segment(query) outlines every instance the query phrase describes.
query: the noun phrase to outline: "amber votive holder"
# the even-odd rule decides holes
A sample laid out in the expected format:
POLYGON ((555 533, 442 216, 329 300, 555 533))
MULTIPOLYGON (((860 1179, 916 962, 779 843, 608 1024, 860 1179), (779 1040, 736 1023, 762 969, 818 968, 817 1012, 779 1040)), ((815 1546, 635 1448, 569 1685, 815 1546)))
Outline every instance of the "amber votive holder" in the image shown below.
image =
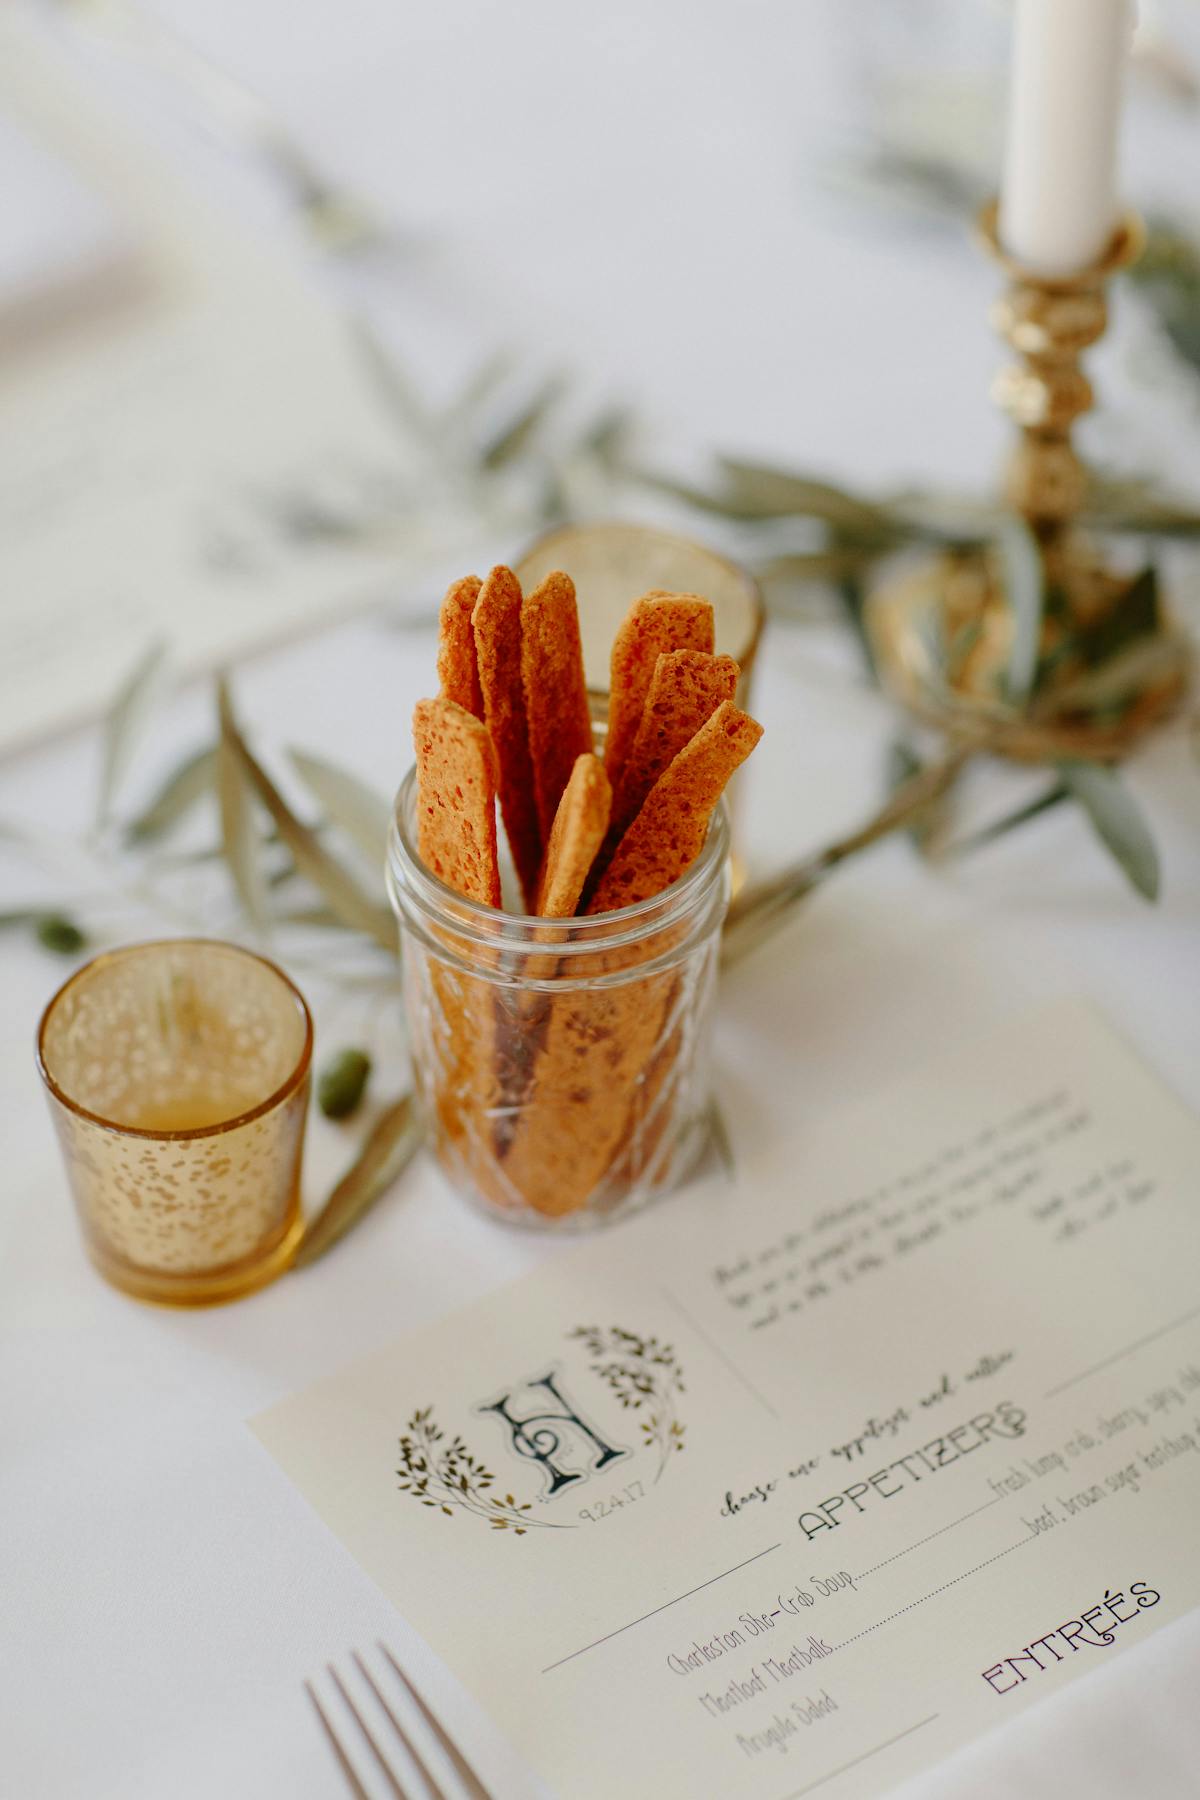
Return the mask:
POLYGON ((39 1023, 36 1052, 89 1257, 109 1283, 140 1300, 194 1307, 231 1300, 260 1288, 286 1269, 303 1233, 300 1188, 313 1037, 311 1016, 301 993, 273 963, 239 947, 218 941, 178 939, 138 944, 100 955, 76 972, 52 998, 39 1023))

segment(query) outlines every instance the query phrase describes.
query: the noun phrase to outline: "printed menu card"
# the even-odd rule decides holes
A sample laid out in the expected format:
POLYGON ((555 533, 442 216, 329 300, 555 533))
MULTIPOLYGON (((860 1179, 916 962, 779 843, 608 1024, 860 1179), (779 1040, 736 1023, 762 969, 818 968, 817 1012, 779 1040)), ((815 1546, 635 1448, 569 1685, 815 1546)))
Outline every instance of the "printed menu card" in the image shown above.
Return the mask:
POLYGON ((258 1436, 327 1522, 557 1792, 574 1800, 692 1800, 701 1793, 773 1800, 877 1794, 1113 1657, 1200 1599, 1200 1301, 1196 1292, 1199 1125, 1086 1006, 1063 1001, 903 1081, 875 1104, 832 1118, 808 1118, 798 1097, 794 1130, 742 1162, 733 1181, 713 1179, 278 1406, 254 1422, 258 1436))

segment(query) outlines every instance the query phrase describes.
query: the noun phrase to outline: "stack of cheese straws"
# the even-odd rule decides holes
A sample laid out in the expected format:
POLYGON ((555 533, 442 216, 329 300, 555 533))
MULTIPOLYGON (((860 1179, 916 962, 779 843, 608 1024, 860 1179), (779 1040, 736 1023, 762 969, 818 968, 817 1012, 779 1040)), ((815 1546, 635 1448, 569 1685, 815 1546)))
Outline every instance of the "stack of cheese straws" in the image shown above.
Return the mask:
MULTIPOLYGON (((498 802, 527 916, 558 920, 592 918, 654 899, 686 873, 700 854, 724 786, 761 737, 761 727, 733 703, 739 669, 731 657, 714 655, 713 608, 699 596, 653 591, 634 601, 614 641, 604 759, 595 753, 573 583, 553 572, 526 598, 509 568, 453 584, 441 608, 437 699, 419 702, 413 715, 418 787, 417 848, 424 866, 460 896, 492 909, 503 905, 496 815, 498 802)), ((664 1033, 677 980, 657 994, 636 981, 583 994, 574 979, 558 1001, 544 980, 517 1003, 493 978, 481 995, 443 969, 431 997, 442 1011, 443 1079, 431 1083, 443 1132, 474 1149, 468 1160, 472 1184, 494 1203, 558 1216, 586 1205, 631 1131, 631 1109, 644 1119, 651 1070, 663 1086, 664 1033)), ((627 954, 596 972, 636 966, 638 953, 627 954)), ((543 978, 555 959, 543 957, 536 972, 543 978)), ((643 954, 662 956, 659 942, 643 954)))

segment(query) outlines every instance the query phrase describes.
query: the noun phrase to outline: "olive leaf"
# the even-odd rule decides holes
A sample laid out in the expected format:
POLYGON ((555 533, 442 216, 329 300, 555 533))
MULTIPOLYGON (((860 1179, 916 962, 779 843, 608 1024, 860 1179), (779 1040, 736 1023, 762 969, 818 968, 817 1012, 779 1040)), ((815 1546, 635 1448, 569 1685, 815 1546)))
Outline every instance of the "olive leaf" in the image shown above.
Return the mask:
POLYGON ((945 680, 953 686, 960 678, 984 633, 984 620, 977 615, 965 620, 954 633, 946 649, 945 680))
POLYGON ((503 425, 481 449, 479 459, 483 468, 494 471, 514 461, 525 451, 562 395, 565 387, 564 378, 556 375, 548 378, 529 401, 521 407, 513 417, 503 425))
POLYGON ((959 857, 981 848, 1005 835, 1010 831, 1052 809, 1071 797, 1070 791, 1063 781, 1054 782, 1030 801, 948 846, 944 854, 950 857, 959 857))
POLYGON ((714 1096, 710 1101, 708 1113, 708 1126, 710 1143, 727 1181, 736 1182, 737 1173, 730 1135, 725 1117, 714 1096))
POLYGON ((1173 496, 1161 493, 1153 483, 1142 478, 1116 479, 1093 474, 1088 486, 1081 521, 1113 532, 1185 538, 1200 536, 1200 514, 1173 496))
POLYGON ((347 930, 345 922, 330 908, 324 905, 317 904, 284 909, 275 911, 274 917, 277 923, 305 928, 347 930))
POLYGON ((1194 369, 1200 369, 1200 251, 1195 242, 1161 218, 1152 224, 1142 255, 1130 270, 1134 282, 1155 313, 1157 324, 1176 353, 1194 369))
POLYGON ((1064 761, 1059 766, 1063 783, 1086 813, 1098 837, 1114 857, 1137 892, 1150 901, 1157 899, 1160 883, 1160 867, 1157 851, 1142 813, 1136 802, 1111 769, 1095 763, 1064 761))
POLYGON ((102 730, 102 759, 95 820, 100 828, 108 824, 117 789, 160 694, 166 659, 166 644, 158 640, 150 645, 121 686, 104 720, 102 730))
POLYGON ((396 924, 389 910, 365 895, 357 882, 321 844, 315 832, 297 818, 268 774, 253 756, 234 719, 223 679, 219 685, 223 708, 222 717, 223 742, 228 744, 259 801, 268 811, 299 872, 311 882, 349 927, 365 933, 385 949, 395 952, 397 940, 396 924))
POLYGON ((617 405, 603 409, 581 433, 576 448, 578 452, 588 455, 603 463, 616 462, 632 427, 633 419, 628 407, 617 405))
POLYGON ((191 753, 168 774, 144 808, 125 826, 125 840, 131 844, 148 843, 164 835, 183 819, 204 795, 212 790, 216 773, 216 750, 210 746, 191 753))
POLYGON ((1147 499, 1143 504, 1124 510, 1116 509, 1109 511, 1086 509, 1081 516, 1081 524, 1096 526, 1117 534, 1139 535, 1190 540, 1200 537, 1200 514, 1170 502, 1147 499))
POLYGON ((883 202, 894 217, 897 202, 923 214, 958 222, 973 215, 987 195, 974 172, 930 151, 913 149, 897 138, 889 135, 882 137, 867 150, 850 158, 838 173, 838 185, 883 202))
POLYGON ((468 376, 461 390, 442 414, 439 423, 444 435, 455 436, 463 432, 501 385, 513 373, 514 361, 511 351, 501 350, 486 357, 468 376))
POLYGON ((331 822, 341 828, 376 870, 382 871, 386 857, 392 810, 387 802, 356 775, 308 752, 293 747, 288 753, 293 767, 322 807, 331 822))
POLYGON ((393 1184, 412 1157, 420 1142, 420 1128, 411 1095, 407 1094, 386 1108, 369 1134, 357 1158, 335 1186, 320 1210, 306 1229, 292 1266, 296 1269, 311 1264, 338 1242, 393 1184))
POLYGON ((1001 529, 998 542, 1008 601, 1013 620, 1012 642, 1007 673, 1007 697, 1017 705, 1026 701, 1033 690, 1040 657, 1045 597, 1044 567, 1038 543, 1031 529, 1019 518, 1010 517, 1001 529))
POLYGON ((889 505, 890 517, 897 528, 919 537, 932 536, 964 550, 971 550, 993 537, 1004 520, 1010 516, 1009 509, 999 502, 959 492, 936 489, 903 490, 892 496, 889 505))
POLYGON ((1156 569, 1149 565, 1135 577, 1110 609, 1091 625, 1073 634, 1073 646, 1089 665, 1107 663, 1132 642, 1156 634, 1161 627, 1161 610, 1156 569))
POLYGON ((711 493, 690 483, 654 470, 630 463, 625 465, 625 474, 635 485, 648 488, 682 502, 694 510, 700 511, 725 519, 737 521, 753 520, 761 516, 753 512, 748 513, 730 498, 711 493))
POLYGON ((261 839, 254 813, 254 792, 238 753, 236 731, 227 684, 222 676, 217 686, 219 737, 216 753, 215 768, 223 851, 238 896, 251 922, 260 930, 266 926, 269 916, 261 857, 261 839))
POLYGON ((852 535, 887 539, 895 535, 895 524, 890 514, 878 503, 866 501, 825 481, 725 456, 718 459, 727 498, 744 518, 813 517, 852 535))
POLYGON ((42 915, 41 909, 26 907, 21 907, 7 910, 0 912, 0 930, 35 923, 42 915))
POLYGON ((403 439, 429 441, 433 429, 428 409, 405 373, 400 363, 371 324, 359 315, 348 320, 351 342, 377 395, 392 418, 401 427, 403 439))
POLYGON ((869 564, 875 554, 871 549, 860 545, 843 545, 825 550, 787 553, 772 557, 757 567, 757 573, 761 582, 825 582, 833 582, 859 573, 869 564))
MULTIPOLYGON (((950 790, 942 789, 932 793, 926 802, 911 812, 904 828, 918 851, 924 856, 929 856, 934 843, 945 827, 950 790)), ((888 747, 885 772, 888 792, 891 796, 920 774, 925 766, 909 744, 902 739, 896 739, 888 747)))
POLYGON ((863 581, 858 575, 849 575, 835 583, 834 590, 848 624, 858 644, 866 673, 873 682, 878 680, 874 649, 872 644, 866 616, 867 596, 863 581))
POLYGON ((695 509, 747 525, 794 518, 815 519, 850 541, 882 548, 904 534, 905 527, 882 502, 866 500, 819 479, 723 456, 717 460, 722 484, 713 492, 656 471, 630 467, 626 472, 636 482, 666 493, 695 509))
POLYGON ((940 609, 930 608, 915 612, 911 621, 913 636, 920 644, 924 660, 923 682, 926 687, 943 696, 947 686, 951 664, 949 650, 946 640, 946 618, 940 609))
POLYGON ((1118 705, 1133 698, 1145 686, 1156 680, 1179 672, 1187 657, 1186 647, 1178 636, 1164 634, 1139 639, 1110 660, 1055 688, 1045 698, 1045 704, 1034 707, 1033 712, 1065 711, 1098 712, 1118 705))

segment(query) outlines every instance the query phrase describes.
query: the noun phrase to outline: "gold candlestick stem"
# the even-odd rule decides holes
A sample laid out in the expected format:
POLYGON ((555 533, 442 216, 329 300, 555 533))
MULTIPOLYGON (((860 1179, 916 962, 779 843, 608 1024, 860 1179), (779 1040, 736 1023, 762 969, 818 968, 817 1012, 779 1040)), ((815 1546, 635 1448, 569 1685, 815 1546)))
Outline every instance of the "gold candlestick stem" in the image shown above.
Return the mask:
POLYGON ((1062 757, 1115 758, 1178 702, 1186 683, 1188 646, 1160 610, 1151 629, 1139 631, 1136 659, 1121 641, 1128 668, 1098 651, 1122 633, 1105 629, 1129 595, 1129 575, 1120 576, 1075 525, 1085 507, 1090 478, 1071 437, 1075 422, 1093 406, 1094 394, 1080 359, 1107 329, 1106 283, 1140 254, 1144 235, 1137 217, 1125 216, 1097 264, 1070 277, 1044 277, 1012 261, 999 243, 994 200, 979 214, 979 236, 1008 277, 1008 286, 992 308, 992 322, 1018 358, 998 375, 991 394, 1021 433, 1005 470, 1004 495, 1014 515, 1028 526, 1040 561, 1043 608, 1035 679, 1029 692, 1013 694, 1010 677, 1016 618, 1003 558, 995 545, 948 551, 873 594, 867 618, 883 680, 906 706, 962 743, 1028 761, 1062 757))
POLYGON ((997 204, 993 200, 981 212, 977 227, 986 248, 1009 276, 1009 286, 992 308, 991 323, 1021 359, 998 374, 991 395, 1023 434, 1010 459, 1005 486, 1009 502, 1041 535, 1059 530, 1082 511, 1088 486, 1087 472, 1074 447, 1070 434, 1076 419, 1093 407, 1093 387, 1080 366, 1080 354, 1102 337, 1107 325, 1106 283, 1111 276, 1137 259, 1144 242, 1143 228, 1134 214, 1123 219, 1100 262, 1072 277, 1040 277, 1011 260, 1004 251, 997 236, 997 204))

